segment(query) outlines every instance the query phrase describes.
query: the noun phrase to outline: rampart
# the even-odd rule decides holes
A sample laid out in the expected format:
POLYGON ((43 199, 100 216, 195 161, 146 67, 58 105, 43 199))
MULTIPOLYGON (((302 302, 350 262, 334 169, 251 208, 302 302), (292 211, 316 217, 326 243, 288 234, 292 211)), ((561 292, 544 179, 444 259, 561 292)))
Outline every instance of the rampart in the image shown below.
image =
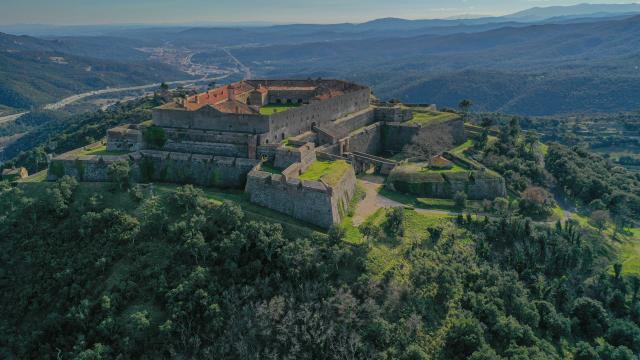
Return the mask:
POLYGON ((382 123, 376 123, 360 129, 350 134, 350 136, 340 140, 343 149, 347 152, 359 152, 374 155, 381 154, 383 149, 382 135, 384 124, 382 123))
POLYGON ((417 174, 402 174, 402 167, 398 167, 392 171, 388 183, 391 188, 396 191, 427 197, 442 198, 452 198, 456 193, 461 192, 465 193, 469 199, 477 200, 486 199, 492 199, 506 196, 506 187, 504 178, 495 174, 483 171, 449 172, 440 173, 436 172, 417 174))
POLYGON ((325 124, 330 124, 335 120, 343 117, 343 116, 363 110, 369 107, 370 90, 366 88, 365 88, 320 101, 314 101, 308 104, 271 115, 270 119, 271 125, 271 132, 260 136, 259 144, 264 144, 280 141, 290 136, 294 136, 310 130, 315 126, 321 127, 325 124))
POLYGON ((187 111, 186 109, 178 107, 172 108, 156 108, 152 110, 153 121, 156 126, 168 128, 195 129, 245 133, 258 134, 269 132, 269 125, 270 121, 268 116, 253 114, 245 114, 223 113, 209 106, 206 106, 194 111, 187 111))
MULTIPOLYGON (((281 175, 260 171, 259 167, 248 174, 246 191, 249 195, 251 202, 272 209, 323 228, 329 228, 333 225, 339 223, 348 210, 349 203, 355 192, 356 180, 354 170, 350 168, 336 186, 329 186, 321 181, 315 181, 301 180, 295 176, 296 169, 288 169, 281 175)), ((300 166, 295 164, 291 167, 300 166)))
POLYGON ((98 182, 109 182, 108 168, 110 164, 119 161, 127 161, 130 165, 130 173, 132 181, 145 183, 155 181, 159 182, 186 183, 225 188, 243 188, 245 184, 247 175, 259 162, 255 160, 196 154, 190 154, 148 150, 142 151, 120 156, 102 155, 82 156, 66 155, 57 158, 50 163, 48 180, 54 180, 65 175, 75 177, 81 181, 98 182))
POLYGON ((402 151, 406 145, 412 143, 414 139, 425 132, 434 134, 433 138, 450 139, 451 144, 444 144, 439 148, 435 148, 433 152, 441 152, 452 146, 460 144, 467 140, 464 128, 464 122, 461 118, 447 121, 423 125, 400 123, 387 123, 383 130, 382 140, 385 151, 397 153, 402 151))
POLYGON ((312 143, 305 143, 298 146, 282 146, 276 150, 274 165, 277 168, 284 169, 296 163, 300 163, 301 171, 304 171, 312 163, 316 160, 315 145, 312 143))
POLYGON ((375 111, 375 121, 392 122, 402 122, 410 120, 413 118, 413 110, 405 108, 398 106, 378 106, 375 111))
POLYGON ((143 141, 142 133, 137 125, 124 125, 107 130, 107 151, 136 151, 141 150, 143 141))

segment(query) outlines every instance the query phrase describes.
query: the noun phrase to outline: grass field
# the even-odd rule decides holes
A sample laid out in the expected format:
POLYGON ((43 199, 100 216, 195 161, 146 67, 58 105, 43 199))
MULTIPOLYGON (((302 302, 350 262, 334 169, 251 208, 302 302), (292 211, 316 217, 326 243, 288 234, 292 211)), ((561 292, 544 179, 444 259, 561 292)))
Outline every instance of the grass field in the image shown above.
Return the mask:
POLYGON ((628 274, 640 274, 640 228, 634 228, 629 230, 629 236, 620 244, 619 251, 619 257, 623 266, 623 273, 628 274))
POLYGON ((463 156, 464 151, 472 147, 474 143, 473 140, 470 139, 465 142, 450 150, 449 152, 454 154, 456 155, 463 156))
POLYGON ((316 161, 310 165, 300 177, 301 180, 322 180, 327 184, 331 186, 336 185, 348 170, 350 166, 346 161, 342 160, 336 161, 316 161))
POLYGON ((77 154, 83 156, 96 155, 124 155, 129 153, 131 152, 125 151, 108 151, 106 147, 106 145, 102 145, 98 146, 85 149, 80 150, 77 154))
POLYGON ((283 104, 273 105, 269 104, 271 105, 267 105, 260 108, 260 114, 263 115, 271 115, 275 113, 283 112, 300 106, 299 104, 283 104))
POLYGON ((24 183, 36 183, 43 182, 45 181, 48 174, 48 170, 44 170, 33 174, 26 178, 19 180, 19 182, 24 183))
POLYGON ((419 111, 414 111, 414 118, 408 121, 409 124, 420 124, 420 125, 443 122, 454 119, 459 117, 459 115, 453 113, 443 112, 419 111))
MULTIPOLYGON (((427 228, 438 226, 445 226, 450 222, 449 217, 445 215, 427 214, 422 214, 415 211, 405 209, 404 234, 400 239, 392 240, 378 237, 372 241, 367 256, 366 266, 373 279, 381 280, 390 272, 395 280, 401 283, 408 283, 411 270, 411 262, 406 258, 407 250, 412 247, 419 246, 423 246, 428 236, 427 228)), ((379 226, 384 224, 388 210, 384 209, 380 209, 367 220, 369 222, 379 226)))
POLYGON ((282 169, 275 168, 272 164, 267 163, 263 163, 261 166, 261 171, 267 172, 273 174, 280 174, 282 173, 282 169))

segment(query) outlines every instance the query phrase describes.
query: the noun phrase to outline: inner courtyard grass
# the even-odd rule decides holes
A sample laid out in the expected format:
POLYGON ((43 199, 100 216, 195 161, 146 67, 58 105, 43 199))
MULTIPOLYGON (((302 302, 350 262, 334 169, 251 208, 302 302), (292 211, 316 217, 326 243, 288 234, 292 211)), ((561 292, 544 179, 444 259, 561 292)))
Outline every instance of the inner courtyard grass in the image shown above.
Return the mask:
POLYGON ((336 161, 316 161, 311 164, 300 177, 301 180, 322 180, 327 184, 331 186, 338 184, 346 172, 349 170, 350 166, 346 161, 342 160, 336 161))
POLYGON ((407 122, 410 124, 419 124, 419 125, 442 122, 458 118, 459 116, 458 114, 446 112, 421 111, 420 111, 414 111, 414 115, 412 119, 407 122))
POLYGON ((263 115, 271 115, 275 113, 283 112, 300 106, 299 104, 269 104, 260 108, 260 114, 263 115))
POLYGON ((269 163, 262 163, 260 169, 262 171, 267 172, 273 174, 280 174, 282 173, 282 169, 279 169, 273 166, 273 164, 269 163))
POLYGON ((77 154, 81 156, 98 155, 122 155, 130 153, 127 151, 108 151, 106 145, 102 145, 98 146, 85 149, 80 150, 77 154))

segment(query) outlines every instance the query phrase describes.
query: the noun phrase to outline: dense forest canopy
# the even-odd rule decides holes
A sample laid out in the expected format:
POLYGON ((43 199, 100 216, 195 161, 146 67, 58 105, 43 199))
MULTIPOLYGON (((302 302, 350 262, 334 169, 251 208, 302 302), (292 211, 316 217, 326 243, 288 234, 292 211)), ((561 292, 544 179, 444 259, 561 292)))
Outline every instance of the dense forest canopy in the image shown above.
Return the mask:
POLYGON ((0 228, 3 289, 0 304, 2 314, 0 351, 7 357, 30 358, 70 357, 83 359, 136 358, 254 358, 507 359, 564 359, 573 354, 576 359, 632 359, 640 349, 640 279, 622 275, 620 265, 612 265, 607 241, 597 232, 570 221, 551 226, 539 224, 523 217, 442 219, 419 231, 420 236, 401 253, 404 265, 375 274, 368 261, 373 244, 402 242, 402 227, 412 210, 393 211, 378 232, 368 232, 369 240, 357 246, 344 241, 344 232, 336 229, 323 236, 285 232, 281 225, 252 220, 236 203, 212 201, 202 190, 189 186, 175 188, 82 184, 66 177, 53 184, 26 184, 16 187, 3 182, 0 192, 0 228))

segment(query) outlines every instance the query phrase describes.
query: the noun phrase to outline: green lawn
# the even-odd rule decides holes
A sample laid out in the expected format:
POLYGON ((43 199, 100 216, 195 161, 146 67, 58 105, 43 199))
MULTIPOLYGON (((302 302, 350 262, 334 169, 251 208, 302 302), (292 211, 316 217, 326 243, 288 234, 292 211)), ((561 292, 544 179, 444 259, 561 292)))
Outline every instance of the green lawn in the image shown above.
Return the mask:
POLYGON ((267 172, 273 174, 282 174, 282 169, 275 168, 272 164, 267 163, 263 163, 262 165, 261 163, 261 171, 267 172))
POLYGON ((467 169, 454 163, 452 168, 448 169, 433 169, 431 168, 426 164, 425 163, 420 171, 423 172, 447 173, 460 172, 465 172, 470 170, 468 169, 467 169))
POLYGON ((414 118, 408 121, 409 124, 418 124, 422 125, 426 124, 437 123, 446 121, 458 118, 460 116, 457 114, 446 112, 442 112, 420 111, 414 111, 414 118))
MULTIPOLYGON (((405 209, 404 234, 400 239, 390 240, 377 237, 373 239, 367 255, 366 267, 373 279, 380 280, 386 277, 386 273, 391 272, 394 279, 400 283, 406 283, 410 281, 409 277, 411 272, 411 262, 406 258, 407 250, 412 247, 417 246, 423 246, 428 237, 427 229, 431 227, 440 226, 446 226, 445 224, 450 223, 450 219, 447 215, 425 214, 419 213, 413 210, 405 209)), ((380 209, 370 217, 367 221, 379 226, 384 224, 388 210, 384 209, 380 209)))
POLYGON ((106 145, 102 145, 98 146, 85 149, 80 150, 77 154, 81 156, 98 155, 124 155, 130 153, 129 151, 108 151, 106 145))
POLYGON ((36 183, 43 182, 45 181, 48 174, 48 170, 44 170, 33 174, 26 178, 20 180, 19 182, 26 183, 36 183))
POLYGON ((286 111, 292 108, 295 108, 301 106, 298 104, 270 104, 260 108, 260 114, 263 115, 272 115, 272 114, 286 111))
POLYGON ((428 198, 418 197, 414 195, 391 191, 385 187, 380 190, 380 195, 392 200, 398 202, 407 206, 419 209, 430 209, 454 212, 460 212, 466 210, 476 212, 482 212, 482 201, 472 200, 467 201, 464 210, 456 207, 455 202, 451 199, 428 198))
POLYGON ((469 139, 467 141, 450 150, 449 152, 459 156, 463 156, 464 151, 472 147, 474 143, 473 140, 469 139))
POLYGON ((351 165, 349 165, 345 160, 340 160, 336 161, 316 161, 311 164, 300 177, 301 180, 318 180, 322 179, 325 183, 331 186, 335 185, 340 181, 351 165))
POLYGON ((634 228, 629 230, 631 234, 628 238, 623 241, 619 248, 619 256, 621 261, 623 265, 623 272, 626 274, 640 274, 640 228, 634 228))

